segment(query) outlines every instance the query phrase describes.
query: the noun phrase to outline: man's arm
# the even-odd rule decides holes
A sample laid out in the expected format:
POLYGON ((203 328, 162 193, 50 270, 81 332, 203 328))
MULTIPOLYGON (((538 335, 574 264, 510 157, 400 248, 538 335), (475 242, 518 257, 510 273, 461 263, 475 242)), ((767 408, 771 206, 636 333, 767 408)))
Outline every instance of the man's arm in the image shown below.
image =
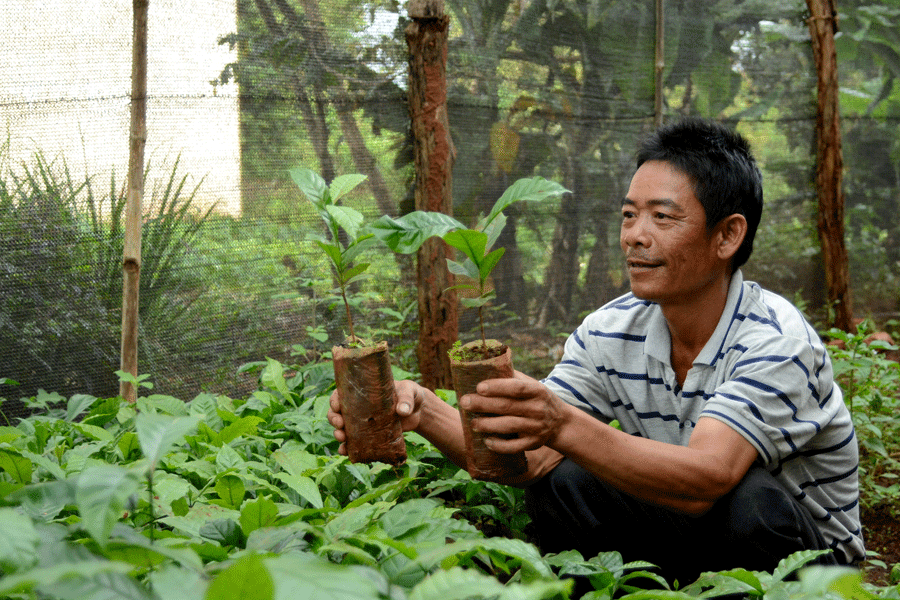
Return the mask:
MULTIPOLYGON (((434 392, 412 381, 405 380, 395 382, 397 394, 396 412, 400 418, 403 431, 414 431, 427 439, 450 460, 462 469, 466 469, 466 457, 465 444, 459 411, 439 398, 434 392)), ((533 450, 527 451, 529 470, 526 474, 501 482, 508 485, 523 486, 541 477, 557 465, 564 457, 544 445, 533 450)), ((340 411, 339 393, 336 389, 330 399, 330 408, 327 417, 331 425, 335 428, 334 436, 340 443, 339 454, 346 455, 346 435, 343 418, 340 411)))
POLYGON ((685 513, 699 515, 710 509, 715 501, 734 487, 743 477, 758 455, 755 447, 734 430, 720 421, 706 417, 699 419, 687 448, 629 435, 605 424, 586 413, 564 402, 541 383, 518 373, 515 379, 486 381, 479 385, 477 394, 466 396, 462 401, 468 410, 505 415, 476 419, 475 426, 485 433, 517 433, 516 439, 488 438, 488 446, 499 452, 545 449, 536 452, 534 464, 529 460, 529 478, 539 477, 547 459, 566 456, 617 488, 640 499, 685 513))

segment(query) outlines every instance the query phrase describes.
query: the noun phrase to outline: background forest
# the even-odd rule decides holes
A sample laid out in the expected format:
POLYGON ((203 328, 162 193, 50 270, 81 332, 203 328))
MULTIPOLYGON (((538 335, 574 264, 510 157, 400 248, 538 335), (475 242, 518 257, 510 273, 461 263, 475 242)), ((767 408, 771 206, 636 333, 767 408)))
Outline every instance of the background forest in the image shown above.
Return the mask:
MULTIPOLYGON (((366 186, 346 200, 371 220, 382 214, 397 215, 412 209, 414 182, 406 85, 408 71, 405 6, 395 1, 359 3, 310 0, 238 0, 236 30, 221 32, 220 44, 236 50, 237 61, 210 76, 211 89, 238 84, 241 183, 239 215, 201 208, 197 200, 217 183, 174 166, 149 164, 146 208, 141 302, 141 368, 169 392, 182 395, 240 387, 237 366, 265 355, 288 359, 292 353, 325 349, 344 334, 336 321, 328 267, 312 240, 322 228, 288 176, 288 169, 303 165, 329 180, 346 173, 366 174, 366 186)), ((617 246, 617 206, 631 176, 636 142, 654 126, 655 6, 651 1, 448 1, 447 111, 454 150, 452 193, 456 218, 470 222, 520 176, 542 175, 573 191, 556 202, 513 205, 499 244, 507 253, 491 277, 496 296, 493 326, 531 336, 548 356, 534 366, 536 376, 552 362, 558 341, 589 311, 627 289, 617 246)), ((730 122, 751 139, 764 171, 767 204, 754 255, 744 275, 801 303, 822 327, 828 323, 821 254, 816 234, 815 163, 815 75, 804 2, 666 0, 664 4, 663 118, 697 114, 730 122)), ((36 155, 32 161, 17 165, 0 149, 0 273, 4 278, 0 334, 0 372, 21 385, 0 387, 6 397, 29 396, 39 389, 106 394, 116 389, 120 295, 122 176, 109 182, 72 175, 67 166, 77 157, 36 155)), ((900 181, 898 2, 840 2, 838 49, 845 164, 846 233, 856 314, 884 323, 896 316, 900 299, 897 192, 900 181)), ((373 257, 372 278, 358 287, 355 301, 369 306, 370 324, 403 349, 416 342, 415 262, 383 253, 373 257)), ((462 310, 459 331, 464 340, 475 316, 462 310)), ((414 351, 404 366, 415 370, 414 351)))

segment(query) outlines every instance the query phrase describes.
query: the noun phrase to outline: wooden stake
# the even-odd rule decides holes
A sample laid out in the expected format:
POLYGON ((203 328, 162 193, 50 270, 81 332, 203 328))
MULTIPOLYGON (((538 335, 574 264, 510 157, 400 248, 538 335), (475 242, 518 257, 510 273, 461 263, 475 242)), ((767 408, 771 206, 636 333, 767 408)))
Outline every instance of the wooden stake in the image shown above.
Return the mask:
MULTIPOLYGON (((123 260, 123 294, 120 369, 137 377, 139 290, 141 263, 141 226, 144 171, 144 152, 146 141, 147 66, 147 41, 149 0, 133 0, 133 49, 128 184, 126 200, 125 233, 123 260)), ((136 402, 137 390, 131 382, 121 382, 120 395, 131 403, 136 402)))

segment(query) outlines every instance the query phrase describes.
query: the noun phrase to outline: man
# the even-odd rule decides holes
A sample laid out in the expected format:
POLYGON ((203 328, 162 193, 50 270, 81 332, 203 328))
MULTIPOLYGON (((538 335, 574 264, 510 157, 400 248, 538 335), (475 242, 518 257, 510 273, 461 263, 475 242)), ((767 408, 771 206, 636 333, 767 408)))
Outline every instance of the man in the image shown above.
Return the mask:
MULTIPOLYGON (((832 549, 823 562, 853 564, 864 557, 858 510, 858 449, 853 427, 823 344, 798 310, 782 298, 744 281, 739 267, 749 258, 762 209, 761 176, 744 138, 708 121, 690 120, 661 128, 644 143, 622 210, 621 241, 632 291, 589 315, 568 340, 563 359, 541 383, 518 372, 512 379, 486 381, 459 402, 470 411, 498 415, 475 420, 475 428, 490 434, 516 434, 514 438, 489 437, 488 446, 501 454, 526 450, 530 469, 524 478, 504 482, 524 486, 538 544, 544 553, 578 549, 586 558, 608 550, 619 550, 625 559, 655 562, 669 580, 687 584, 703 571, 742 568, 771 571, 783 557, 802 549, 832 549)), ((398 410, 404 429, 419 432, 457 464, 464 466, 464 445, 457 411, 414 382, 398 382, 398 410)), ((337 397, 333 395, 329 417, 339 441, 346 440, 337 397)))

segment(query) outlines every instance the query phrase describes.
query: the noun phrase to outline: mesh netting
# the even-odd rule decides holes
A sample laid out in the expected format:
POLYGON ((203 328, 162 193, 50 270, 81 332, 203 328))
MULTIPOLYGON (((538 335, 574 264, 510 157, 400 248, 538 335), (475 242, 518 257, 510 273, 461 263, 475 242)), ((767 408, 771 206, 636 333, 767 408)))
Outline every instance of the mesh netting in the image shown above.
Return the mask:
MULTIPOLYGON (((406 92, 408 18, 401 3, 306 0, 152 0, 150 10, 148 127, 139 370, 150 375, 157 392, 188 399, 202 390, 237 395, 256 383, 239 366, 269 357, 294 364, 314 360, 345 332, 325 259, 311 239, 322 232, 320 220, 288 176, 288 169, 303 165, 330 179, 339 174, 365 173, 368 183, 346 200, 369 218, 411 210, 413 170, 406 92)), ((530 347, 531 361, 515 365, 539 377, 557 356, 560 340, 585 313, 628 289, 618 246, 619 206, 633 171, 633 154, 640 138, 654 127, 656 22, 654 0, 446 2, 451 19, 447 66, 448 118, 456 151, 453 175, 454 213, 470 221, 518 177, 539 175, 558 181, 574 192, 550 203, 511 206, 501 241, 507 253, 495 272, 491 333, 530 347)), ((116 395, 121 311, 121 211, 127 164, 131 51, 131 3, 94 0, 24 1, 0 5, 4 49, 0 54, 0 182, 0 382, 6 416, 23 411, 16 400, 45 390, 62 394, 116 395)), ((745 276, 800 302, 815 319, 825 305, 825 278, 815 230, 815 77, 803 2, 665 0, 663 116, 700 115, 727 121, 750 139, 765 174, 766 210, 745 276)), ((896 31, 900 9, 842 1, 840 50, 849 246, 856 314, 884 320, 896 315, 900 299, 897 207, 900 93, 893 84, 895 63, 863 40, 896 31)), ((352 295, 364 327, 393 344, 395 362, 415 370, 416 292, 412 261, 375 251, 369 278, 352 295)), ((469 338, 475 315, 462 310, 459 337, 469 338)))

